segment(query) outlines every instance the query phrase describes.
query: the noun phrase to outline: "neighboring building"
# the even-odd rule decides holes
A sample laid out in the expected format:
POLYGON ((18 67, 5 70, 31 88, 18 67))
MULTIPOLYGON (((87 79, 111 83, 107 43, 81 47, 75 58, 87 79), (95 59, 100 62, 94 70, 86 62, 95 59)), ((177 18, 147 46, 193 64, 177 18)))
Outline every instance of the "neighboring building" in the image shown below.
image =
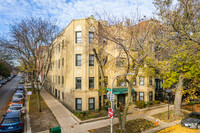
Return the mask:
MULTIPOLYGON (((99 90, 99 77, 100 77, 98 65, 95 60, 92 50, 88 47, 92 47, 91 43, 94 39, 94 33, 96 29, 92 25, 98 25, 95 27, 98 27, 99 22, 92 17, 84 19, 72 20, 71 22, 61 33, 53 42, 54 46, 54 51, 52 57, 52 65, 47 77, 48 81, 46 87, 52 94, 64 104, 72 111, 84 111, 98 109, 104 106, 104 101, 106 98, 106 94, 101 93, 99 90)), ((134 91, 133 96, 133 100, 151 101, 154 100, 155 90, 155 81, 153 77, 146 77, 141 71, 134 81, 133 86, 134 91)), ((121 103, 125 103, 127 92, 127 88, 126 83, 122 82, 117 85, 117 83, 113 86, 117 92, 116 88, 120 88, 116 97, 121 103)), ((117 74, 121 74, 119 70, 114 70, 107 75, 108 85, 107 91, 111 86, 112 81, 117 74)))
POLYGON ((44 74, 43 73, 43 69, 42 69, 44 66, 43 67, 44 63, 44 59, 43 59, 45 52, 47 48, 46 46, 39 46, 39 48, 37 50, 37 55, 39 55, 39 59, 37 59, 37 68, 39 72, 40 70, 39 79, 37 79, 41 82, 43 82, 44 74))

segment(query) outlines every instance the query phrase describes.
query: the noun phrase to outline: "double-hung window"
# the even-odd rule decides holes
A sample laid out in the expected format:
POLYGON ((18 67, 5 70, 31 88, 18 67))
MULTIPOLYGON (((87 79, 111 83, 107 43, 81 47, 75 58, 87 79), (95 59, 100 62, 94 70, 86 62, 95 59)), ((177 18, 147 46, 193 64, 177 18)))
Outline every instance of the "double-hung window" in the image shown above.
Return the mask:
POLYGON ((58 84, 60 84, 60 76, 58 76, 58 84))
POLYGON ((89 58, 89 66, 94 66, 94 55, 91 55, 90 53, 89 58))
POLYGON ((93 42, 94 38, 94 32, 89 32, 89 44, 91 44, 93 42))
POLYGON ((76 31, 76 43, 81 43, 82 41, 82 35, 81 31, 76 31))
POLYGON ((144 77, 140 76, 139 79, 139 85, 144 85, 144 77))
POLYGON ((144 101, 144 92, 139 92, 139 99, 140 101, 144 101))
POLYGON ((149 85, 152 85, 153 84, 152 77, 151 75, 149 78, 149 85))
POLYGON ((136 78, 134 78, 133 82, 133 86, 136 86, 137 85, 136 80, 136 78))
POLYGON ((64 58, 62 58, 62 66, 64 66, 64 58))
POLYGON ((64 76, 62 76, 62 85, 64 85, 64 76))
POLYGON ((82 110, 82 99, 80 98, 76 98, 76 110, 82 110))
POLYGON ((81 66, 81 54, 76 54, 76 66, 81 66))
POLYGON ((58 68, 60 68, 60 58, 58 61, 58 68))
POLYGON ((64 40, 62 40, 62 49, 64 49, 64 40))
POLYGON ((153 92, 149 92, 149 101, 153 101, 153 92))
POLYGON ((76 77, 76 89, 81 89, 81 77, 76 77))
POLYGON ((133 101, 135 102, 137 99, 137 92, 134 92, 133 95, 133 101))
POLYGON ((89 98, 89 110, 94 110, 95 108, 95 99, 93 98, 89 98))
POLYGON ((94 77, 89 77, 89 90, 90 88, 93 89, 94 87, 94 77))

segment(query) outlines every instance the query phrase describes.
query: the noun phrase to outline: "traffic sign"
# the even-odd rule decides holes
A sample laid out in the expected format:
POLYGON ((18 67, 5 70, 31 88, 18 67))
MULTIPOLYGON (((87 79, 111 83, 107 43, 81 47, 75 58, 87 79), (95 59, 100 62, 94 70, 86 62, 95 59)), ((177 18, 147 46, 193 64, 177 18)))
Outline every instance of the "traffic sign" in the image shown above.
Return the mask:
POLYGON ((114 99, 114 94, 110 94, 110 101, 114 101, 115 97, 114 99))
POLYGON ((113 109, 109 108, 108 111, 108 116, 112 118, 113 118, 113 109))

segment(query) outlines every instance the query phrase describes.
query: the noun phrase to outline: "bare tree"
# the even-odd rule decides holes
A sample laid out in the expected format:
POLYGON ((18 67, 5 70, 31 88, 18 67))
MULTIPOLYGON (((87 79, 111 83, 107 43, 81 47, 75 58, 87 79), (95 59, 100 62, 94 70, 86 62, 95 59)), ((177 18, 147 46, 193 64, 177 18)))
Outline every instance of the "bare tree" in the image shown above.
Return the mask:
MULTIPOLYGON (((120 78, 119 81, 126 81, 128 84, 128 97, 123 110, 121 114, 119 107, 118 109, 115 103, 115 112, 117 113, 119 122, 119 128, 125 131, 126 114, 127 116, 128 108, 132 101, 131 91, 132 85, 134 79, 138 74, 141 70, 143 68, 151 67, 151 62, 148 60, 155 60, 154 47, 155 49, 154 36, 151 36, 157 34, 160 27, 158 21, 152 19, 143 21, 139 20, 135 20, 128 18, 120 19, 109 17, 105 20, 101 20, 96 28, 99 32, 95 32, 96 40, 98 41, 94 41, 94 46, 96 43, 96 47, 92 47, 95 57, 99 66, 100 70, 101 77, 105 77, 105 75, 109 75, 108 70, 110 67, 113 71, 117 71, 121 73, 127 73, 131 72, 135 74, 130 77, 125 76, 120 78), (105 63, 105 58, 107 63, 105 63), (106 66, 104 69, 105 64, 106 65, 106 66)), ((106 86, 103 86, 104 91, 106 86)))
POLYGON ((40 74, 43 70, 45 67, 44 75, 47 75, 51 62, 51 54, 53 49, 53 45, 52 43, 59 31, 59 29, 56 24, 56 22, 49 19, 33 18, 34 17, 30 18, 27 18, 22 20, 18 22, 14 22, 11 26, 10 24, 10 29, 9 36, 10 40, 6 40, 2 41, 1 45, 4 47, 11 49, 15 52, 16 57, 22 62, 24 66, 24 70, 30 74, 32 81, 32 88, 34 93, 37 92, 38 102, 38 111, 41 112, 40 97, 40 92, 46 80, 46 77, 41 84, 41 88, 39 87, 39 83, 38 79, 40 74), (43 59, 43 55, 45 49, 46 55, 43 59), (35 87, 36 84, 36 89, 35 87))

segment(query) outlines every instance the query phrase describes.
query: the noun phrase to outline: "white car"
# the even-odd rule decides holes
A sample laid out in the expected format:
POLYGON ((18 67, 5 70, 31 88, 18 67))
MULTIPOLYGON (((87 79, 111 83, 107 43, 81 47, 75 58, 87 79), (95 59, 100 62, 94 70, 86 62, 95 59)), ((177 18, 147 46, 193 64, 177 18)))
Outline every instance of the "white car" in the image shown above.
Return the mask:
POLYGON ((23 113, 24 114, 25 113, 25 109, 22 104, 12 104, 9 108, 7 112, 12 112, 19 111, 23 113))
POLYGON ((13 99, 15 99, 19 100, 24 101, 24 97, 22 93, 15 93, 13 97, 13 99))

